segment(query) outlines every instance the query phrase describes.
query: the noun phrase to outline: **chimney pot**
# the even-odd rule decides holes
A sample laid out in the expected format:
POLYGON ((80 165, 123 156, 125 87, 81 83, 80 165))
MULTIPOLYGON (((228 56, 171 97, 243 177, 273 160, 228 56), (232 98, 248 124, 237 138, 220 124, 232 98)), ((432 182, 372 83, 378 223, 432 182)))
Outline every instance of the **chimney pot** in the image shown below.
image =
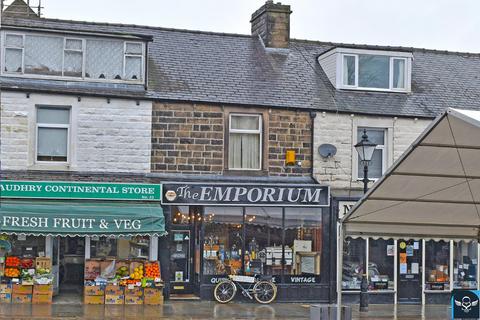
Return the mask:
POLYGON ((268 48, 289 48, 290 32, 290 17, 291 11, 289 5, 282 5, 280 2, 274 3, 273 0, 267 0, 265 4, 253 13, 251 19, 251 32, 254 36, 258 35, 262 38, 264 45, 268 48))

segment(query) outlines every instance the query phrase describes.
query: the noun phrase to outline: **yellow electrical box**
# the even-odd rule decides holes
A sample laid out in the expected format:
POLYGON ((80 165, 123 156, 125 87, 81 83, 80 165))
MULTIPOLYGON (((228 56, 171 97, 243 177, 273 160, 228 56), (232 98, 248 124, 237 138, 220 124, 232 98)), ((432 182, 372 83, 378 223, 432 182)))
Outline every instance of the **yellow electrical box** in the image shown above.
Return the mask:
POLYGON ((286 153, 286 157, 285 162, 287 166, 291 166, 295 165, 296 154, 295 150, 287 150, 286 153))

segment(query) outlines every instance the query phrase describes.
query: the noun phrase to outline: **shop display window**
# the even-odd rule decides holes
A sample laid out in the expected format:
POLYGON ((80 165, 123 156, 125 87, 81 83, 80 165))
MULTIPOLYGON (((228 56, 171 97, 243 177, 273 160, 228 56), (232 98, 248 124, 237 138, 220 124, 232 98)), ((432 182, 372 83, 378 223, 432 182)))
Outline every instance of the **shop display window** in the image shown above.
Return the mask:
POLYGON ((454 248, 453 257, 454 261, 453 272, 453 289, 477 289, 477 274, 478 262, 477 249, 478 243, 475 241, 466 242, 466 241, 454 242, 454 248))
POLYGON ((366 240, 360 238, 354 239, 350 237, 346 237, 344 241, 343 266, 342 289, 347 290, 360 290, 360 288, 362 277, 366 272, 366 240))
POLYGON ((449 280, 450 272, 449 274, 450 251, 450 243, 445 241, 437 241, 426 241, 425 254, 425 290, 449 290, 449 280))
POLYGON ((296 275, 302 275, 319 276, 321 271, 320 268, 322 249, 322 211, 318 208, 287 208, 285 220, 285 248, 288 249, 288 256, 286 256, 285 274, 296 275))
POLYGON ((150 244, 149 237, 139 236, 134 237, 122 237, 118 238, 102 237, 92 237, 90 241, 90 257, 93 258, 130 259, 148 259, 149 255, 149 246, 150 244))
POLYGON ((11 243, 12 247, 12 251, 9 255, 15 256, 19 256, 29 258, 44 257, 46 252, 45 251, 45 236, 31 236, 18 235, 14 236, 10 236, 11 243))
MULTIPOLYGON (((282 209, 270 207, 247 207, 245 219, 246 229, 246 241, 245 270, 246 274, 257 274, 276 275, 281 274, 282 265, 281 261, 282 255, 282 209)), ((289 268, 292 264, 291 251, 286 247, 285 252, 286 263, 289 268)))
POLYGON ((204 247, 203 254, 204 262, 203 267, 204 275, 241 274, 242 262, 241 256, 242 254, 242 208, 234 207, 205 207, 204 216, 204 247))
POLYGON ((394 246, 394 240, 392 239, 387 240, 381 239, 376 240, 372 239, 369 239, 369 253, 368 270, 369 290, 394 290, 394 257, 395 253, 394 246))

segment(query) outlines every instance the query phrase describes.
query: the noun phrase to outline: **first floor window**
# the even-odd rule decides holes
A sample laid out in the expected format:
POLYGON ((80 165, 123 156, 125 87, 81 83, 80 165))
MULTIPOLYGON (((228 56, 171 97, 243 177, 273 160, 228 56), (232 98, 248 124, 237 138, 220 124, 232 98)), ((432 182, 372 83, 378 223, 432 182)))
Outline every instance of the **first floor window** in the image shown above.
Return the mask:
MULTIPOLYGON (((386 166, 386 136, 387 130, 383 128, 371 128, 357 127, 357 143, 361 141, 365 128, 369 140, 377 145, 372 158, 368 165, 368 179, 379 179, 383 174, 385 170, 386 166)), ((357 179, 363 179, 363 174, 364 164, 357 157, 358 165, 358 174, 357 179)))
POLYGON ((42 107, 37 107, 37 137, 36 160, 39 161, 67 162, 68 158, 69 126, 70 126, 70 109, 66 108, 50 107, 42 107))
POLYGON ((261 149, 262 145, 261 140, 262 139, 261 128, 262 120, 261 115, 243 114, 230 114, 229 135, 229 146, 228 157, 229 169, 236 169, 261 170, 261 149))

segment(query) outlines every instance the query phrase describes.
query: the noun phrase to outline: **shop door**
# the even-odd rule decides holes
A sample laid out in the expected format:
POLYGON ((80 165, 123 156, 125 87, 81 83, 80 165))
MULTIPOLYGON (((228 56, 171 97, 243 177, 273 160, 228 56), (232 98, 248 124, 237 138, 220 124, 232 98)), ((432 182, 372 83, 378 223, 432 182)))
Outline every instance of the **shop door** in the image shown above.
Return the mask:
POLYGON ((421 304, 422 286, 422 252, 421 241, 415 240, 398 240, 397 244, 398 266, 397 264, 398 282, 398 296, 397 294, 398 303, 413 304, 421 304))
POLYGON ((178 229, 171 231, 172 235, 172 239, 170 251, 170 257, 171 283, 172 281, 171 290, 172 294, 190 294, 194 292, 194 288, 192 274, 192 270, 193 258, 191 253, 192 251, 192 237, 190 229, 178 229))

